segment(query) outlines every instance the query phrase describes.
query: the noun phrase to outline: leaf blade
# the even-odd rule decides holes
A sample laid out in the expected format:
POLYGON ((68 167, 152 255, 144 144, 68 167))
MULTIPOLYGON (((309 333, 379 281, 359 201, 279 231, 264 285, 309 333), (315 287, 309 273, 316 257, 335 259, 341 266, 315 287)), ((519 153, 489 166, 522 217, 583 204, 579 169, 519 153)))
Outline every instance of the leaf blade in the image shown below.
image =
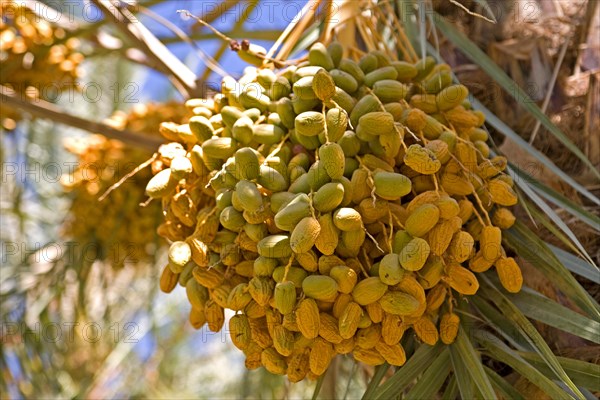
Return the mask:
POLYGON ((448 349, 446 347, 423 374, 416 383, 406 395, 406 400, 416 400, 432 398, 436 395, 447 378, 450 372, 450 358, 448 349))
POLYGON ((480 292, 495 304, 514 324, 516 328, 520 330, 524 337, 528 339, 536 352, 540 355, 560 380, 564 383, 580 398, 584 397, 577 387, 566 373, 547 344, 544 339, 533 325, 505 295, 491 283, 490 279, 484 275, 480 275, 481 279, 480 292))
POLYGON ((311 400, 317 400, 323 384, 324 380, 326 374, 324 372, 317 380, 316 385, 312 395, 311 400))
POLYGON ((459 392, 458 393, 458 388, 455 376, 451 376, 448 383, 446 388, 442 396, 442 400, 452 400, 456 399, 457 396, 459 392))
POLYGON ((550 396, 556 399, 571 400, 571 397, 556 384, 537 369, 527 362, 514 351, 504 344, 496 337, 487 332, 479 330, 475 332, 475 337, 478 343, 482 345, 484 349, 484 353, 491 357, 508 365, 524 377, 537 386, 550 396))
MULTIPOLYGON (((458 332, 455 342, 449 347, 453 365, 462 364, 462 369, 466 371, 481 394, 485 398, 497 398, 491 384, 483 368, 480 357, 476 352, 461 326, 458 332)), ((459 377, 457 374, 457 380, 461 389, 461 393, 464 398, 468 398, 462 390, 459 377)))
MULTIPOLYGON (((586 254, 588 256, 586 261, 593 263, 593 261, 586 252, 582 254, 581 251, 582 246, 577 246, 577 244, 572 241, 571 237, 565 234, 565 232, 556 226, 560 223, 564 224, 563 220, 558 221, 553 217, 554 211, 550 212, 550 215, 545 213, 545 211, 533 206, 530 201, 523 199, 521 202, 523 206, 527 208, 532 219, 542 225, 553 235, 572 251, 576 253, 580 256, 586 258, 586 254)), ((557 215, 556 218, 560 218, 557 215)))
POLYGON ((387 362, 383 364, 376 367, 375 372, 369 383, 365 392, 363 395, 363 399, 367 399, 371 397, 373 393, 376 389, 388 370, 390 366, 387 362))
POLYGON ((494 14, 491 9, 491 8, 486 0, 475 0, 475 2, 479 4, 484 10, 486 10, 489 15, 495 24, 497 21, 496 17, 494 14))
POLYGON ((441 345, 439 343, 433 346, 425 345, 421 345, 402 367, 373 393, 373 399, 388 399, 394 397, 401 392, 429 366, 438 356, 441 345))
POLYGON ((503 378, 490 368, 486 366, 483 367, 485 371, 493 385, 502 393, 504 397, 508 399, 519 400, 525 400, 525 398, 511 385, 503 378))
MULTIPOLYGON (((543 183, 537 180, 529 174, 518 168, 513 168, 513 170, 520 178, 528 182, 533 189, 541 196, 555 205, 560 207, 591 227, 596 230, 600 230, 600 217, 586 210, 581 206, 543 183)), ((510 162, 509 165, 513 165, 510 162)))
MULTIPOLYGON (((581 255, 587 258, 590 263, 593 263, 593 261, 581 243, 572 231, 551 207, 530 187, 528 183, 520 179, 517 184, 537 206, 540 209, 561 229, 571 241, 574 246, 578 249, 581 255)), ((506 168, 512 178, 516 178, 516 174, 510 166, 506 168)))
POLYGON ((600 322, 592 320, 573 311, 528 288, 524 288, 520 293, 508 295, 508 297, 515 305, 526 316, 558 329, 565 331, 598 344, 600 344, 600 337, 597 332, 600 332, 600 322))
POLYGON ((518 254, 548 276, 558 288, 568 296, 583 310, 591 317, 600 318, 600 307, 582 287, 549 249, 543 241, 538 237, 526 226, 518 220, 511 229, 503 232, 503 237, 509 247, 513 248, 518 254))
POLYGON ((486 323, 514 347, 520 350, 533 350, 531 346, 521 335, 516 332, 511 323, 502 313, 485 299, 480 296, 474 296, 470 301, 476 308, 481 316, 485 319, 486 323))
MULTIPOLYGON (((600 376, 600 365, 580 360, 564 357, 557 357, 564 369, 569 372, 569 374, 577 385, 584 387, 592 391, 596 392, 600 391, 600 379, 597 378, 600 376)), ((520 356, 535 367, 540 369, 543 373, 547 373, 551 372, 539 355, 529 352, 516 352, 520 356)))
POLYGON ((547 244, 548 248, 552 251, 559 261, 568 269, 572 272, 584 277, 597 284, 600 284, 600 270, 570 253, 550 244, 547 244))

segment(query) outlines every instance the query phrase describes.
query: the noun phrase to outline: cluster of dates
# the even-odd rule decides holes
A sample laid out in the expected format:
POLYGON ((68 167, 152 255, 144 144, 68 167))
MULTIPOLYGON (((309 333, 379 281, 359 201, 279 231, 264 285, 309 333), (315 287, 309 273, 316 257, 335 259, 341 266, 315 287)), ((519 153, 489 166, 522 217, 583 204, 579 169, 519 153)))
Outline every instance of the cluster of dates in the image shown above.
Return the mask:
MULTIPOLYGON (((51 23, 28 7, 27 2, 19 2, 11 0, 5 0, 0 6, 0 59, 2 63, 0 77, 0 84, 7 86, 19 94, 37 99, 56 96, 59 91, 72 90, 78 77, 78 67, 85 57, 78 50, 80 46, 79 40, 75 38, 66 39, 67 32, 62 28, 51 23)), ((4 105, 0 118, 4 129, 14 129, 16 123, 19 119, 19 111, 4 105)))
POLYGON ((452 343, 459 328, 459 317, 453 310, 456 297, 475 294, 479 286, 476 274, 494 267, 504 287, 513 293, 521 289, 521 272, 514 259, 506 256, 501 244, 502 229, 509 228, 516 220, 507 207, 518 202, 511 179, 504 173, 506 159, 490 156, 483 116, 470 108, 465 86, 453 84, 449 68, 428 58, 415 64, 393 60, 381 51, 369 52, 357 62, 343 57, 343 48, 336 42, 327 47, 317 42, 309 51, 308 61, 276 73, 269 69, 249 68, 239 82, 229 77, 222 80, 222 92, 210 100, 193 99, 186 103, 195 114, 186 125, 163 123, 161 133, 172 142, 158 150, 164 167, 147 185, 146 194, 162 201, 165 221, 159 230, 171 243, 168 263, 161 276, 161 288, 169 293, 178 283, 185 287, 191 305, 190 322, 198 329, 206 323, 211 331, 221 331, 225 321, 224 309, 236 311, 228 326, 232 341, 245 354, 247 368, 265 367, 269 372, 287 375, 292 382, 323 375, 335 354, 349 354, 362 363, 402 365, 406 358, 400 340, 409 328, 426 344, 452 343))
MULTIPOLYGON (((148 152, 128 146, 120 141, 106 138, 100 134, 77 138, 68 138, 64 143, 66 149, 77 157, 77 162, 72 171, 61 178, 62 187, 70 193, 72 200, 67 219, 63 228, 63 235, 81 245, 81 249, 86 251, 86 259, 91 260, 97 259, 106 260, 114 267, 121 267, 125 262, 138 263, 151 260, 156 250, 157 239, 156 228, 161 224, 161 209, 159 204, 151 203, 142 209, 139 205, 145 201, 144 189, 152 174, 148 169, 144 169, 124 182, 101 201, 97 200, 110 188, 151 156, 148 152)), ((104 122, 117 129, 126 129, 132 132, 156 134, 162 121, 166 119, 185 123, 190 113, 182 104, 174 103, 137 105, 128 113, 117 112, 104 122)), ((154 164, 153 168, 161 169, 160 165, 154 164)))

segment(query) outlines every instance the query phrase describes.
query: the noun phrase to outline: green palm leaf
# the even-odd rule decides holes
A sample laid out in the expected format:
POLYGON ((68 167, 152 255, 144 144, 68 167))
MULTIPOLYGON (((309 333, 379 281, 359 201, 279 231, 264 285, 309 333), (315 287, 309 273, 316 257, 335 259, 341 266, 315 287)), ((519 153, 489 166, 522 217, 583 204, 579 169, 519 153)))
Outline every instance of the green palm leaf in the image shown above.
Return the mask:
POLYGON ((507 297, 503 295, 501 291, 496 288, 486 276, 480 275, 482 284, 480 288, 480 293, 495 304, 507 317, 519 331, 530 343, 534 349, 544 360, 560 380, 566 384, 574 393, 583 398, 583 395, 565 372, 546 342, 532 324, 507 297))
POLYGON ((494 371, 488 367, 484 365, 484 369, 490 380, 494 386, 504 397, 508 399, 519 400, 525 400, 525 398, 508 382, 494 371))
POLYGON ((479 344, 483 345, 484 353, 489 356, 508 365, 531 382, 541 389, 553 399, 571 400, 572 398, 554 382, 538 369, 530 364, 517 353, 511 349, 496 337, 485 331, 479 330, 473 333, 479 344))
POLYGON ((600 284, 600 270, 570 253, 550 244, 547 244, 548 248, 552 251, 559 261, 568 269, 572 272, 584 277, 597 284, 600 284))
MULTIPOLYGON (((571 247, 589 262, 593 265, 593 261, 583 246, 573 232, 551 207, 530 187, 528 183, 520 179, 517 184, 534 203, 538 208, 544 212, 544 218, 548 223, 544 225, 557 236, 566 244, 571 247), (562 237, 563 235, 554 229, 549 220, 552 220, 559 228, 563 233, 567 235, 568 239, 562 237)), ((541 215, 533 208, 528 206, 528 202, 524 202, 526 207, 528 208, 534 218, 541 215)), ((509 166, 508 170, 510 175, 514 178, 516 174, 513 171, 509 166)))
POLYGON ((375 368, 375 372, 372 377, 363 396, 363 399, 370 399, 388 370, 389 370, 390 366, 388 363, 383 363, 385 364, 380 365, 375 368))
POLYGON ((516 332, 511 321, 491 303, 479 296, 474 296, 470 301, 475 307, 484 320, 487 326, 492 329, 505 340, 509 342, 515 348, 523 350, 532 350, 531 344, 521 335, 516 332))
POLYGON ((600 345, 600 322, 588 318, 576 313, 571 310, 528 288, 524 288, 520 293, 506 295, 520 311, 526 316, 548 325, 591 341, 600 345))
POLYGON ((436 395, 446 380, 450 372, 450 359, 448 349, 444 349, 431 364, 407 394, 405 398, 408 400, 416 400, 432 398, 436 395))
POLYGON ((396 373, 378 388, 373 394, 372 399, 388 399, 393 398, 403 391, 437 359, 444 345, 439 343, 434 346, 425 345, 421 345, 409 359, 404 366, 400 367, 396 373))
POLYGON ((600 231, 600 217, 587 210, 581 205, 576 203, 572 200, 559 193, 550 187, 535 179, 533 176, 509 163, 511 165, 511 169, 517 176, 519 181, 523 180, 529 184, 539 195, 557 206, 565 210, 595 230, 600 231))
POLYGON ((496 398, 493 388, 483 368, 479 354, 474 349, 470 340, 466 334, 462 325, 455 340, 455 342, 449 346, 452 364, 455 368, 457 380, 463 398, 470 398, 471 393, 471 388, 465 393, 463 388, 470 386, 472 382, 483 397, 487 399, 496 398), (468 378, 468 381, 461 385, 461 379, 468 378), (460 369, 456 368, 460 364, 460 369), (459 375, 458 371, 463 371, 459 375))
POLYGON ((507 244, 517 252, 520 256, 524 258, 545 274, 554 284, 559 289, 564 293, 590 316, 596 318, 600 317, 600 307, 582 287, 542 240, 538 237, 526 226, 518 220, 513 227, 504 233, 504 238, 507 244))
POLYGON ((455 400, 459 393, 459 389, 457 383, 456 376, 452 375, 449 380, 445 390, 442 396, 442 400, 455 400))
MULTIPOLYGON (((588 389, 595 392, 600 392, 600 379, 597 378, 600 376, 600 365, 570 358, 562 357, 556 357, 561 365, 577 385, 588 389)), ((551 374, 551 371, 540 356, 537 354, 529 352, 517 352, 518 355, 545 374, 551 374)))

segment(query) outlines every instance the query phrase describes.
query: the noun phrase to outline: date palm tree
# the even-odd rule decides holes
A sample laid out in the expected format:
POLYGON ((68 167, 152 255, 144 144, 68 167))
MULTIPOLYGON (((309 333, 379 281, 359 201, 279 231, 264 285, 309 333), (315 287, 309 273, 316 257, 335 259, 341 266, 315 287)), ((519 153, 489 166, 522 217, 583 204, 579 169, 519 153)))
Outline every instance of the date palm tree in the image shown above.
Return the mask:
MULTIPOLYGON (((157 290, 158 270, 165 262, 164 250, 159 245, 155 259, 140 266, 114 270, 104 261, 82 259, 80 253, 49 257, 62 216, 52 210, 68 207, 68 200, 46 181, 3 180, 2 212, 11 215, 11 221, 2 224, 2 291, 2 392, 10 396, 176 397, 203 396, 283 397, 444 398, 528 398, 540 394, 552 398, 594 398, 600 391, 599 347, 600 343, 600 306, 578 280, 600 281, 592 249, 581 241, 574 225, 598 234, 600 226, 598 193, 561 168, 521 131, 473 97, 471 104, 486 115, 487 126, 493 133, 488 146, 501 155, 500 141, 508 140, 568 189, 569 197, 548 184, 514 159, 507 169, 517 185, 521 208, 515 225, 504 234, 504 243, 533 277, 519 294, 507 293, 493 274, 482 273, 479 293, 457 306, 462 322, 455 344, 429 346, 407 336, 403 340, 408 362, 400 368, 385 364, 371 369, 339 357, 320 380, 291 385, 282 378, 263 371, 242 371, 243 363, 234 348, 187 326, 187 306, 181 293, 167 298, 157 290), (561 335, 579 351, 568 351, 555 345, 548 332, 561 335), (74 335, 67 341, 51 340, 50 324, 74 335), (234 380, 214 373, 229 365, 238 365, 234 380), (213 378, 221 385, 208 386, 213 378), (35 241, 48 244, 30 247, 35 241), (27 194, 38 194, 33 202, 27 194)), ((581 149, 475 40, 463 33, 461 24, 442 15, 445 7, 461 7, 469 19, 491 30, 499 17, 485 0, 471 1, 468 7, 455 1, 355 1, 313 0, 298 8, 283 30, 252 22, 252 13, 269 6, 260 1, 226 2, 197 11, 198 3, 189 3, 190 13, 199 15, 182 23, 171 3, 152 0, 132 5, 92 0, 100 18, 50 21, 49 6, 36 1, 26 3, 43 19, 65 31, 56 41, 81 40, 87 73, 108 92, 112 81, 123 88, 134 72, 148 71, 169 81, 172 96, 181 99, 210 96, 218 87, 212 83, 225 74, 239 73, 244 64, 230 49, 231 38, 270 45, 265 59, 278 65, 300 61, 312 43, 338 41, 354 56, 373 50, 389 50, 399 58, 413 62, 428 55, 454 66, 457 60, 444 60, 448 56, 464 59, 484 73, 490 86, 499 87, 529 117, 597 182, 598 168, 581 149), (228 15, 236 15, 235 22, 219 31, 215 27, 228 15), (108 66, 118 65, 113 76, 102 75, 108 66), (177 57, 184 47, 191 57, 177 57), (200 66, 192 69, 192 57, 200 66)), ((5 165, 33 153, 33 145, 48 153, 42 168, 68 156, 61 149, 61 129, 68 127, 104 135, 128 146, 154 151, 161 141, 157 135, 145 135, 98 121, 97 115, 127 106, 112 99, 75 108, 18 95, 12 88, 7 69, 23 67, 3 64, 2 103, 25 113, 14 131, 3 130, 2 160, 5 165)))

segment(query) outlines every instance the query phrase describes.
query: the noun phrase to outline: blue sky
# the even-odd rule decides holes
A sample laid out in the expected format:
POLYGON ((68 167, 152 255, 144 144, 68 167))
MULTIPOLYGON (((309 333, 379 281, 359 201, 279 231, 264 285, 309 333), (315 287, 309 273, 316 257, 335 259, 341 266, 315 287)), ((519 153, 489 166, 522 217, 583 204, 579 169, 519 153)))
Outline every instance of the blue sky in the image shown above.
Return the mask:
MULTIPOLYGON (((249 13, 248 2, 239 2, 216 19, 212 24, 217 29, 222 32, 227 32, 233 29, 243 15, 247 14, 247 18, 243 25, 243 29, 247 31, 268 29, 272 30, 283 31, 290 22, 306 3, 306 1, 263 0, 249 13)), ((175 24, 185 32, 190 33, 195 20, 182 18, 176 10, 186 9, 195 15, 199 16, 214 8, 223 7, 223 2, 215 1, 184 1, 177 0, 164 2, 151 8, 153 11, 175 24)), ((205 67, 200 58, 192 47, 185 43, 168 45, 169 49, 195 73, 200 74, 204 71, 205 67)), ((171 85, 163 75, 155 71, 149 71, 147 77, 143 95, 148 96, 153 100, 161 100, 160 94, 171 85)), ((227 49, 220 62, 224 69, 234 76, 240 76, 247 64, 240 60, 235 53, 227 49)), ((175 37, 176 35, 163 25, 152 19, 142 15, 139 19, 158 37, 175 37)), ((211 55, 224 43, 220 40, 206 40, 201 42, 200 47, 202 51, 211 55)), ((213 73, 208 80, 212 86, 220 82, 220 76, 213 73)), ((268 49, 274 42, 268 41, 253 40, 253 43, 261 45, 268 49)), ((198 33, 209 33, 209 28, 202 28, 198 33)), ((245 37, 234 37, 233 39, 241 40, 245 37)))

